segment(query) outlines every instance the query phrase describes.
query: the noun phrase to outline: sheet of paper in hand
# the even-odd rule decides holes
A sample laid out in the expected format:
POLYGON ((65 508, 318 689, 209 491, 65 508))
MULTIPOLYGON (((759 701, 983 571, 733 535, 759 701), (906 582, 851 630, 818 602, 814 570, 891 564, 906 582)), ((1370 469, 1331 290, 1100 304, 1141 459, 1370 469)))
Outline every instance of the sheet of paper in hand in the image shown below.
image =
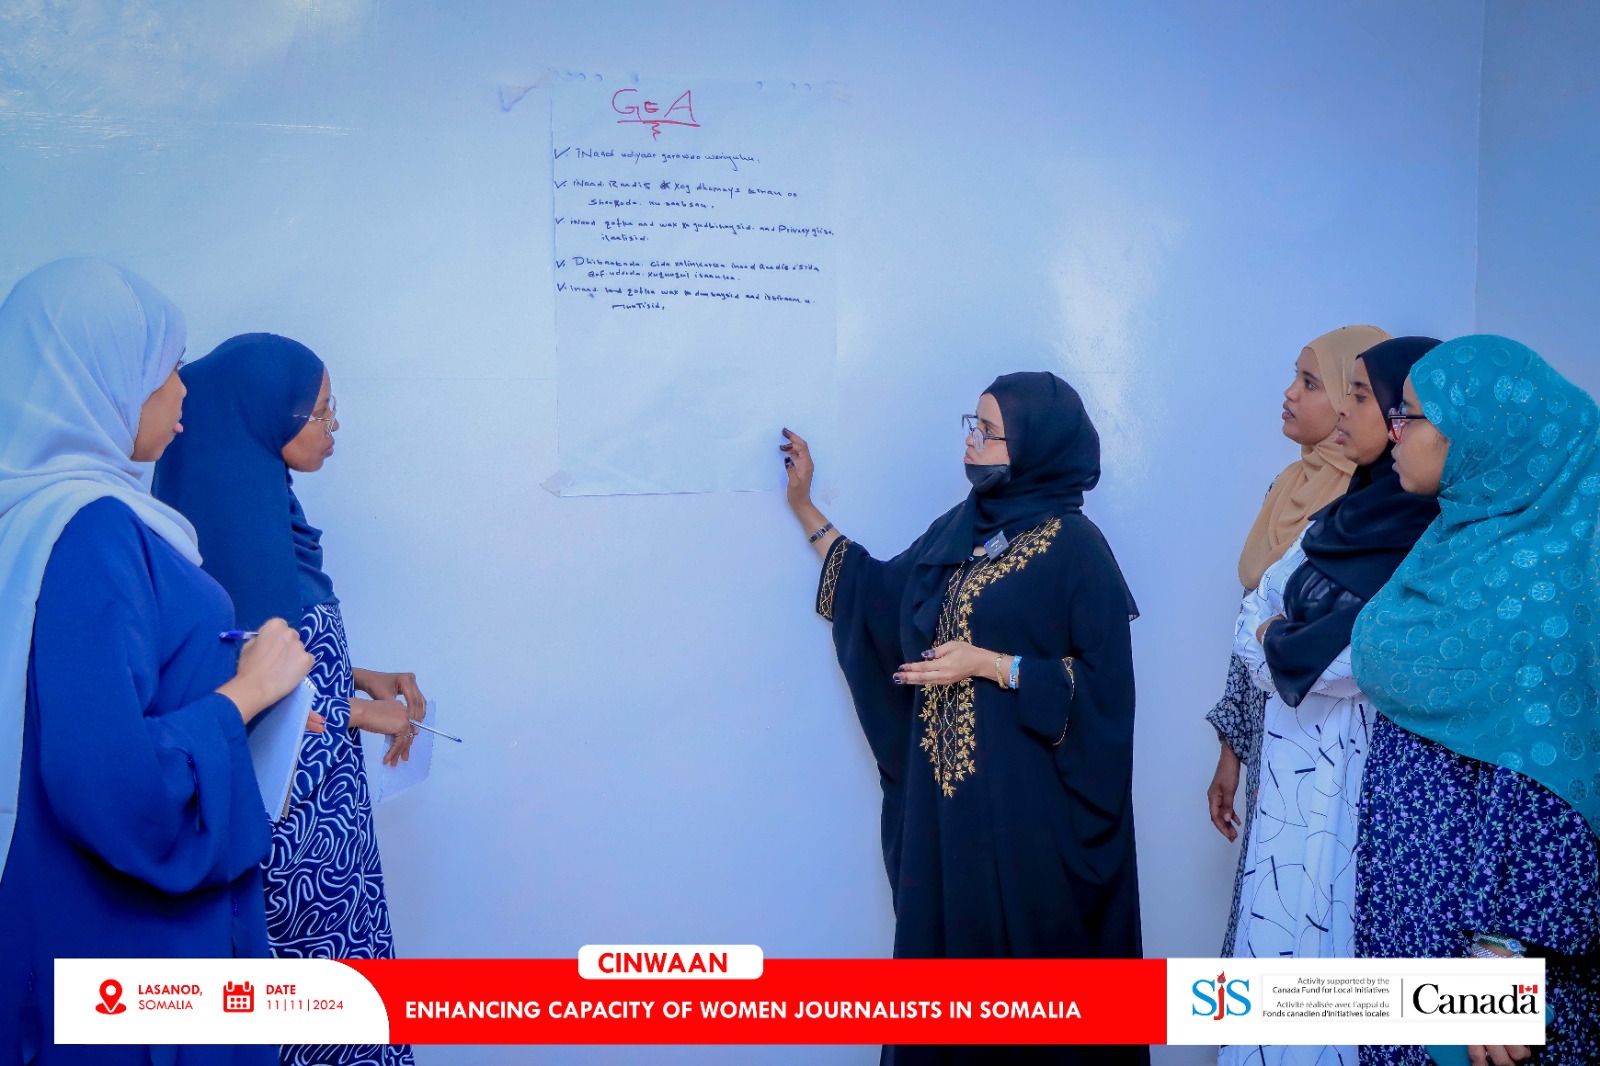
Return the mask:
MULTIPOLYGON (((408 759, 390 767, 383 763, 383 758, 391 743, 391 737, 363 731, 360 734, 372 803, 377 804, 403 793, 426 779, 430 773, 435 735, 425 730, 418 730, 411 747, 408 759)), ((429 700, 423 722, 438 729, 438 703, 429 700)))

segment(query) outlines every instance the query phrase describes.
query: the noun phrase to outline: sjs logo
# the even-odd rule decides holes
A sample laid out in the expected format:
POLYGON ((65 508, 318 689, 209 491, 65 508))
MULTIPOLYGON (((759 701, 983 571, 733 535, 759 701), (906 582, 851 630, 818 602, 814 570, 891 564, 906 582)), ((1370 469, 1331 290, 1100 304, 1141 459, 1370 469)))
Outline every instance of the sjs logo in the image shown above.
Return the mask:
POLYGON ((1200 979, 1191 986, 1195 1002, 1191 1006, 1191 1014, 1200 1017, 1207 1017, 1220 1022, 1225 1016, 1240 1016, 1248 1014, 1253 1007, 1248 996, 1250 982, 1246 979, 1227 980, 1225 972, 1219 974, 1215 980, 1200 979))

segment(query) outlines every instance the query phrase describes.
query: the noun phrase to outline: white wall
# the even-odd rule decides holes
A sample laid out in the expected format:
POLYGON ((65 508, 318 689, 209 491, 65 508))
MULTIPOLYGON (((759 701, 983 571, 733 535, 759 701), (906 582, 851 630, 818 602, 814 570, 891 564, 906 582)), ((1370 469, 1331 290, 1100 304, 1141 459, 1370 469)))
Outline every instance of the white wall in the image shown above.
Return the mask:
MULTIPOLYGON (((379 812, 400 950, 411 956, 570 956, 584 942, 758 942, 773 956, 880 956, 890 949, 891 917, 877 845, 876 780, 811 600, 816 566, 777 493, 559 500, 537 487, 555 468, 547 110, 539 88, 505 111, 499 91, 585 71, 838 82, 840 446, 819 458, 837 524, 880 553, 896 552, 963 491, 956 419, 997 372, 1055 368, 1083 389, 1106 442, 1106 476, 1088 508, 1109 534, 1145 615, 1135 628, 1140 691, 1137 796, 1148 953, 1173 956, 1216 953, 1236 854, 1207 824, 1203 799, 1217 747, 1201 716, 1219 693, 1237 598, 1234 558, 1268 480, 1294 453, 1278 433, 1277 396, 1304 341, 1347 321, 1447 336, 1472 328, 1482 5, 1451 0, 1311 4, 1071 3, 552 4, 254 0, 200 7, 171 0, 77 0, 65 12, 2 0, 0 21, 0 285, 64 253, 103 253, 147 275, 186 307, 196 356, 236 331, 274 330, 307 342, 330 362, 344 426, 337 461, 302 489, 325 540, 361 665, 415 669, 469 743, 440 759, 430 786, 379 812)), ((876 1052, 849 1048, 614 1050, 426 1049, 423 1062, 868 1063, 876 1052)), ((1202 1062, 1200 1051, 1168 1050, 1164 1062, 1202 1062)))
POLYGON ((1594 192, 1600 180, 1600 86, 1593 73, 1600 50, 1600 8, 1580 0, 1543 0, 1539 3, 1491 0, 1487 7, 1484 56, 1477 326, 1482 331, 1506 334, 1528 344, 1592 393, 1600 393, 1600 216, 1594 192))

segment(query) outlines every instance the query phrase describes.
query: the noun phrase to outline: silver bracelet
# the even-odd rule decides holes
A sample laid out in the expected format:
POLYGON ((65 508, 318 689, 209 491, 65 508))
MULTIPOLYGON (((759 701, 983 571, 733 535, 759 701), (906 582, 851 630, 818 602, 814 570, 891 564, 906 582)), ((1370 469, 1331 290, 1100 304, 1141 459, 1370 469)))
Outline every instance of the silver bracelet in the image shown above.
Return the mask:
POLYGON ((809 542, 814 543, 823 537, 834 528, 831 522, 809 536, 809 542))

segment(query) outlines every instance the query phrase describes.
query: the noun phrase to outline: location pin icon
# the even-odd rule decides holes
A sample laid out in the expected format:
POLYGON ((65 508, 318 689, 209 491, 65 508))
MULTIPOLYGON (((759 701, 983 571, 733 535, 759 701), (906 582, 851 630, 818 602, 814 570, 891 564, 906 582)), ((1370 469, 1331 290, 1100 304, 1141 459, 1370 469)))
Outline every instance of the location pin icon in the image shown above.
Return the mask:
POLYGON ((99 991, 101 1004, 96 1007, 97 1012, 109 1015, 119 1014, 125 1011, 126 1007, 120 1003, 122 992, 122 987, 119 982, 114 979, 108 979, 101 984, 99 991))

